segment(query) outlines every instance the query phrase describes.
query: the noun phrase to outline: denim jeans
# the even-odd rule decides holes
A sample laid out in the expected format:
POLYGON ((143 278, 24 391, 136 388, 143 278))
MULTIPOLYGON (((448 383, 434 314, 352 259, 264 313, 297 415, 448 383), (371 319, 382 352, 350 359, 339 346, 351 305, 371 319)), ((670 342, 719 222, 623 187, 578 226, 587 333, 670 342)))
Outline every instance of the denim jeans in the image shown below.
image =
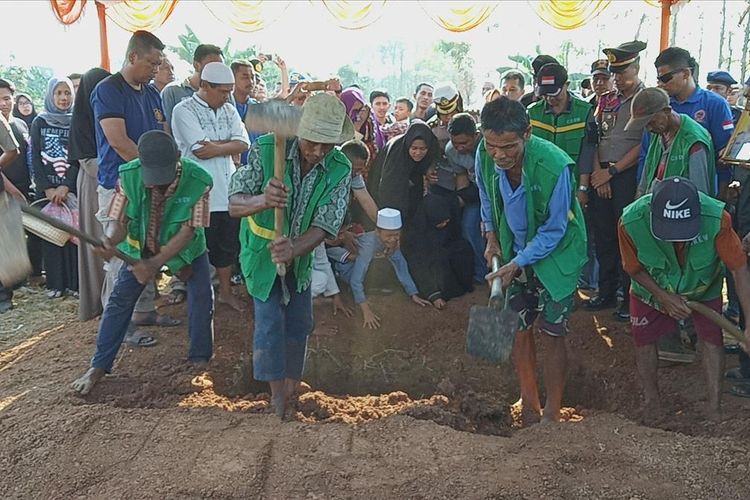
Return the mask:
POLYGON ((299 293, 296 289, 296 280, 292 272, 288 272, 285 277, 290 297, 288 305, 282 305, 282 291, 279 278, 276 279, 268 299, 264 301, 254 298, 255 323, 253 341, 253 365, 254 379, 261 381, 278 381, 286 378, 300 380, 303 372, 308 338, 313 328, 312 300, 310 287, 299 293))
MULTIPOLYGON (((121 266, 114 288, 103 313, 97 338, 96 351, 90 366, 110 372, 116 356, 126 333, 136 303, 144 288, 137 280, 127 266, 121 266)), ((199 362, 209 361, 212 356, 214 299, 209 274, 209 264, 207 254, 205 253, 192 262, 192 274, 187 281, 188 291, 188 331, 190 338, 190 346, 188 356, 188 361, 199 362)))
POLYGON ((462 216, 462 237, 467 240, 472 248, 474 256, 474 280, 478 282, 484 282, 484 278, 488 271, 485 258, 484 259, 485 242, 482 236, 480 225, 481 219, 480 204, 478 203, 464 205, 462 216))

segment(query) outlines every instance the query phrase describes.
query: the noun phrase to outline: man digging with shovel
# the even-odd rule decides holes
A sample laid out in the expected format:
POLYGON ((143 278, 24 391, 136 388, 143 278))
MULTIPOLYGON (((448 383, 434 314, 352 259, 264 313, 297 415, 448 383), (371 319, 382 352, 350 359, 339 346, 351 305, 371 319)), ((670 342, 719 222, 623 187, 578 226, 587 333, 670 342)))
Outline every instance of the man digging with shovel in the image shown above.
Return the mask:
POLYGON ((211 285, 204 229, 208 224, 208 193, 212 185, 211 176, 195 162, 180 158, 176 143, 167 133, 155 130, 144 133, 138 141, 138 158, 119 167, 119 187, 109 208, 108 216, 118 222, 110 225, 101 248, 96 250, 106 261, 113 256, 115 247, 136 263, 120 269, 113 292, 104 310, 98 332, 96 350, 89 369, 85 374, 73 382, 72 388, 81 395, 88 394, 97 382, 110 372, 129 324, 134 307, 145 285, 151 282, 164 264, 187 284, 190 346, 188 360, 194 363, 207 363, 212 358, 213 330, 213 291, 211 285))
MULTIPOLYGON (((242 217, 240 237, 241 246, 240 261, 248 290, 254 301, 255 319, 253 341, 253 370, 255 379, 270 382, 273 408, 277 416, 283 417, 287 406, 302 376, 308 335, 313 331, 312 302, 310 289, 313 251, 326 237, 335 238, 344 219, 350 195, 351 165, 348 158, 333 146, 354 138, 354 129, 342 102, 334 96, 323 93, 308 98, 303 107, 294 139, 285 141, 280 131, 294 129, 287 123, 273 124, 270 116, 265 129, 277 132, 260 137, 248 155, 248 163, 233 175, 229 189, 231 217, 242 217)), ((294 108, 287 106, 279 109, 280 121, 294 108)))
POLYGON ((507 292, 510 307, 519 313, 519 324, 513 347, 512 356, 519 380, 524 423, 538 422, 542 411, 536 379, 536 353, 532 335, 535 324, 540 333, 544 349, 544 376, 546 395, 543 417, 544 422, 558 422, 565 382, 567 321, 573 306, 578 277, 587 259, 586 231, 582 212, 574 193, 575 185, 572 179, 573 160, 553 143, 531 135, 531 126, 525 109, 520 103, 502 97, 485 105, 481 113, 481 123, 487 154, 477 170, 477 184, 480 190, 481 211, 487 242, 485 255, 489 264, 494 256, 499 256, 503 265, 499 270, 487 275, 488 282, 499 276, 507 292))
MULTIPOLYGON (((670 177, 655 183, 652 193, 638 199, 624 210, 618 229, 624 270, 632 277, 630 293, 631 328, 636 350, 636 362, 644 393, 645 404, 642 419, 649 424, 663 416, 657 382, 657 339, 677 329, 677 321, 692 317, 705 372, 708 397, 707 417, 712 420, 719 420, 724 360, 722 329, 702 314, 693 314, 694 302, 701 303, 721 317, 724 267, 728 268, 734 279, 738 297, 746 318, 750 313, 750 274, 740 238, 732 228, 730 214, 724 210, 724 203, 698 191, 695 184, 683 177, 670 177)), ((750 338, 750 330, 745 326, 745 346, 750 338)))

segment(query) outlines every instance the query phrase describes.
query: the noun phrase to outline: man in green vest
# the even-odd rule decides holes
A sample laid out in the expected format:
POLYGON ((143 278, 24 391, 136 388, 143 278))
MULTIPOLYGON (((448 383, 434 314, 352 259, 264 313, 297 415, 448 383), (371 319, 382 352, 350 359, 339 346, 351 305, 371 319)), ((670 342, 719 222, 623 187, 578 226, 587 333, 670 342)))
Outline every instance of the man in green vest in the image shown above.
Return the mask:
POLYGON ((270 382, 274 412, 282 418, 302 376, 308 336, 313 330, 312 301, 310 288, 313 250, 326 238, 336 238, 346 212, 350 195, 351 163, 335 145, 354 138, 354 129, 342 102, 332 95, 321 93, 308 98, 304 105, 296 137, 286 142, 284 179, 274 177, 274 135, 270 134, 260 137, 249 153, 248 164, 237 171, 229 182, 230 216, 241 217, 240 241, 241 245, 240 261, 248 290, 254 301, 253 371, 255 380, 270 382), (276 207, 284 209, 283 237, 274 238, 274 211, 276 207), (285 266, 285 276, 277 276, 277 265, 285 266))
MULTIPOLYGON (((744 315, 750 313, 750 274, 740 238, 732 228, 730 215, 724 210, 724 203, 698 191, 695 185, 685 177, 669 177, 655 184, 651 192, 625 207, 618 229, 623 268, 631 276, 630 305, 632 334, 636 348, 636 362, 645 397, 643 419, 653 421, 659 417, 659 394, 657 382, 657 339, 677 329, 677 322, 692 317, 702 356, 708 388, 708 417, 714 419, 719 417, 724 358, 721 328, 699 314, 693 314, 686 301, 700 302, 721 314, 722 308, 722 289, 725 267, 733 274, 744 315)), ((750 341, 750 329, 745 328, 745 339, 750 341)))
POLYGON ((598 138, 596 124, 593 117, 592 105, 572 95, 569 91, 568 73, 564 67, 556 63, 550 63, 542 66, 536 77, 536 91, 541 99, 528 107, 528 112, 534 135, 552 142, 568 154, 575 161, 574 180, 577 184, 577 196, 584 207, 588 201, 589 179, 591 173, 594 151, 598 138))
POLYGON ((487 275, 487 280, 501 277, 511 307, 520 313, 519 329, 513 348, 513 360, 519 379, 524 418, 528 422, 538 421, 542 411, 537 387, 533 330, 535 323, 540 333, 545 350, 544 374, 546 398, 543 415, 544 421, 558 421, 565 382, 567 322, 572 308, 579 275, 586 261, 586 230, 580 206, 574 194, 575 186, 571 173, 572 159, 562 150, 550 142, 532 135, 528 116, 522 104, 504 97, 486 104, 480 113, 486 153, 476 171, 477 184, 480 190, 481 214, 487 241, 485 256, 489 263, 493 255, 499 255, 503 265, 497 272, 487 275))
POLYGON ((644 163, 644 167, 636 197, 651 191, 654 181, 676 176, 688 178, 696 186, 698 190, 711 196, 717 196, 715 158, 712 140, 707 130, 687 115, 677 113, 672 110, 668 94, 660 88, 647 88, 635 96, 631 103, 631 118, 625 127, 626 131, 632 128, 640 129, 645 128, 650 135, 644 163))
POLYGON ((146 284, 151 282, 164 265, 188 285, 190 347, 187 360, 201 365, 210 361, 212 356, 213 334, 213 298, 204 231, 208 224, 208 194, 212 186, 211 176, 195 162, 180 157, 176 142, 163 131, 152 130, 143 134, 138 142, 138 158, 119 167, 119 183, 107 214, 115 223, 111 224, 97 253, 106 260, 113 257, 115 248, 138 262, 130 266, 123 266, 119 272, 114 289, 103 313, 98 333, 96 350, 89 370, 72 384, 73 390, 82 395, 88 394, 97 382, 111 370, 120 346, 125 336, 134 307, 146 284))

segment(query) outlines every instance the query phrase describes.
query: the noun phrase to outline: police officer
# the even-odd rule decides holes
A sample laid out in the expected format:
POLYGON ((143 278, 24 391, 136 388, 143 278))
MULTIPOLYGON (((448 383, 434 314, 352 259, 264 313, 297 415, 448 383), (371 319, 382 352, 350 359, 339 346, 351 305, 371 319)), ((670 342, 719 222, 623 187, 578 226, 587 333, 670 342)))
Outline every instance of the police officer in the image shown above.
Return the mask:
POLYGON ((449 83, 439 85, 434 91, 433 96, 433 103, 435 107, 435 115, 428 119, 426 123, 432 130, 437 139, 440 146, 440 150, 444 152, 446 144, 450 141, 450 135, 447 130, 448 124, 453 116, 464 111, 462 97, 453 84, 449 83))
POLYGON ((594 157, 594 166, 591 176, 591 191, 590 203, 592 211, 597 215, 593 220, 593 229, 600 270, 598 295, 586 303, 586 309, 596 311, 618 305, 615 317, 622 321, 629 321, 629 307, 627 299, 617 304, 617 292, 619 287, 626 297, 630 284, 629 277, 623 272, 618 247, 617 222, 624 208, 634 200, 637 183, 637 166, 643 127, 638 127, 625 130, 625 126, 630 119, 632 98, 645 87, 638 77, 640 58, 639 53, 646 48, 646 43, 637 40, 621 44, 617 47, 602 49, 608 59, 608 69, 614 76, 617 92, 603 96, 599 103, 598 125, 600 138, 594 157))
MULTIPOLYGON (((721 70, 709 72, 707 76, 707 84, 706 89, 717 94, 727 101, 729 94, 732 90, 732 87, 738 83, 728 72, 721 70)), ((730 106, 734 123, 736 124, 742 111, 742 108, 735 106, 730 106)))
POLYGON ((591 64, 591 77, 593 94, 588 101, 592 106, 596 107, 601 96, 612 93, 614 89, 614 81, 611 73, 609 70, 609 61, 606 59, 598 59, 591 64))

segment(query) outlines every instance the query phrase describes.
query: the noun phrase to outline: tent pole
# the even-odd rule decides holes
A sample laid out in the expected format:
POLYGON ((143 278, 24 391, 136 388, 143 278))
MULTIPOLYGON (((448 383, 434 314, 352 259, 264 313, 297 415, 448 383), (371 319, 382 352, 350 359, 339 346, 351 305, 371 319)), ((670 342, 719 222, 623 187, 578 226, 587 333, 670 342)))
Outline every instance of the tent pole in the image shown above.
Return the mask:
POLYGON ((108 71, 111 71, 110 66, 109 47, 106 20, 106 7, 103 3, 96 2, 97 13, 99 22, 100 52, 100 67, 108 71))
POLYGON ((672 0, 661 0, 661 20, 660 43, 660 51, 662 51, 669 46, 670 29, 671 12, 672 0))

